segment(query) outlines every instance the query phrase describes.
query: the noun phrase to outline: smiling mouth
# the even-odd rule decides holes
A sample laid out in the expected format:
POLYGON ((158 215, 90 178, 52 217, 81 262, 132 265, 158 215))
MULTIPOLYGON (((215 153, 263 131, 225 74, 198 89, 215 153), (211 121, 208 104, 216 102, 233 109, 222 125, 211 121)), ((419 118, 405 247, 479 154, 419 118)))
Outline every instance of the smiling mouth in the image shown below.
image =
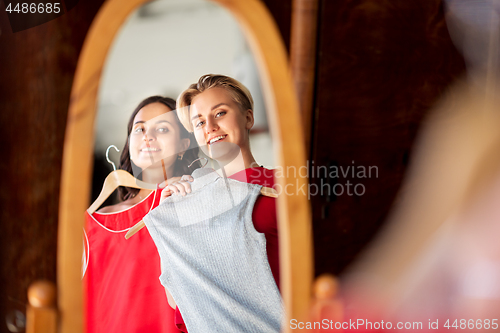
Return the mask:
POLYGON ((211 139, 208 141, 208 145, 211 145, 216 143, 226 138, 228 136, 226 135, 222 135, 215 137, 211 139))
POLYGON ((144 148, 139 151, 143 152, 158 152, 162 150, 158 148, 147 147, 149 148, 144 148))

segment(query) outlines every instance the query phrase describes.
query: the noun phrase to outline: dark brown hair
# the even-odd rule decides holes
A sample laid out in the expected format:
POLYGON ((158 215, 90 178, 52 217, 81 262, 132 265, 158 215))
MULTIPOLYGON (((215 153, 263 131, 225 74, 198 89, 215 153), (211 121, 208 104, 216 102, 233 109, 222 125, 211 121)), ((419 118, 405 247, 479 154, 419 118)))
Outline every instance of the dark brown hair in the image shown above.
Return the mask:
MULTIPOLYGON (((176 110, 176 101, 170 98, 161 96, 151 96, 140 102, 131 115, 127 127, 127 138, 122 151, 120 159, 119 169, 122 169, 134 175, 134 170, 136 170, 136 174, 139 174, 138 179, 142 178, 141 169, 134 164, 130 159, 129 144, 130 133, 132 132, 134 118, 140 110, 146 106, 153 103, 160 103, 172 110, 176 110)), ((187 138, 190 139, 190 146, 184 154, 182 160, 176 160, 174 167, 174 171, 173 176, 176 177, 189 174, 195 169, 200 167, 201 163, 198 161, 194 163, 191 167, 188 167, 192 162, 198 158, 198 148, 195 140, 192 134, 188 132, 180 122, 178 117, 176 117, 180 132, 181 139, 187 138)), ((139 191, 139 189, 124 187, 119 187, 119 195, 121 200, 126 200, 135 197, 139 191)))

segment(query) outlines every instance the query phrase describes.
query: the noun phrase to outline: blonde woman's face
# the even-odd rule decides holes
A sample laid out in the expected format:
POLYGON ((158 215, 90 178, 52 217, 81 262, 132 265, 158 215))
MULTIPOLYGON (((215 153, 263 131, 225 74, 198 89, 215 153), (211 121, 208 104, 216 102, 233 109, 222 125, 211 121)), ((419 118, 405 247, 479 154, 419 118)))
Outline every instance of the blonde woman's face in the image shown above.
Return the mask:
POLYGON ((234 149, 249 150, 249 140, 248 131, 253 125, 253 114, 252 110, 241 111, 239 105, 233 100, 228 92, 222 88, 211 88, 197 95, 192 101, 190 112, 191 121, 194 130, 194 134, 198 144, 207 155, 215 159, 217 159, 226 154, 228 149, 234 149))
POLYGON ((189 139, 181 139, 181 134, 179 124, 176 118, 176 114, 169 108, 161 103, 152 103, 142 108, 134 118, 132 131, 130 135, 129 147, 131 160, 139 167, 143 170, 152 167, 163 164, 167 170, 172 170, 177 158, 182 155, 189 145, 189 139))

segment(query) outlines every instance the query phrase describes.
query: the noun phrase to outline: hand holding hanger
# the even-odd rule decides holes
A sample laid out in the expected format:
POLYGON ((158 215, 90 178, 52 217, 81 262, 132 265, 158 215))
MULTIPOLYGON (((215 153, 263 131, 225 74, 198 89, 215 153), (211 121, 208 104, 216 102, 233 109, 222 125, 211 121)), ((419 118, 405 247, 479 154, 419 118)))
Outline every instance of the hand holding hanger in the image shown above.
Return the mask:
POLYGON ((119 151, 114 144, 108 147, 106 154, 106 158, 108 162, 112 164, 114 170, 107 176, 104 182, 101 192, 98 197, 87 210, 88 213, 91 214, 95 212, 106 200, 119 186, 121 186, 142 189, 154 190, 158 189, 156 184, 150 184, 139 180, 133 177, 131 174, 124 170, 117 170, 115 165, 109 158, 109 149, 112 147, 119 151))
MULTIPOLYGON (((144 227, 145 227, 145 224, 143 220, 142 220, 135 225, 125 234, 125 238, 128 239, 131 237, 144 227)), ((260 191, 260 194, 268 197, 276 198, 279 196, 278 195, 277 191, 272 188, 266 187, 262 187, 260 191)))

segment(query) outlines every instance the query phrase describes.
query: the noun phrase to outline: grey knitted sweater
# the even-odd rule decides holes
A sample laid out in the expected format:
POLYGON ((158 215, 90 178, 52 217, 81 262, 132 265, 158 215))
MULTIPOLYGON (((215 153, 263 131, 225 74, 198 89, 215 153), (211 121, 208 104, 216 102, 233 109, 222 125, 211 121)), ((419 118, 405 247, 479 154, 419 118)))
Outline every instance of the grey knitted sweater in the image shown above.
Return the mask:
POLYGON ((194 181, 191 185, 192 192, 184 197, 180 196, 171 196, 144 217, 144 221, 157 247, 161 260, 162 270, 160 281, 171 293, 180 310, 189 333, 232 332, 279 332, 283 314, 283 308, 279 292, 271 272, 267 258, 265 236, 255 230, 252 220, 252 211, 261 186, 220 177, 211 169, 198 169, 193 174, 194 181))

